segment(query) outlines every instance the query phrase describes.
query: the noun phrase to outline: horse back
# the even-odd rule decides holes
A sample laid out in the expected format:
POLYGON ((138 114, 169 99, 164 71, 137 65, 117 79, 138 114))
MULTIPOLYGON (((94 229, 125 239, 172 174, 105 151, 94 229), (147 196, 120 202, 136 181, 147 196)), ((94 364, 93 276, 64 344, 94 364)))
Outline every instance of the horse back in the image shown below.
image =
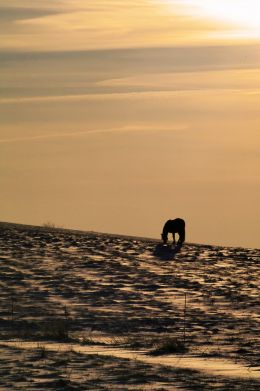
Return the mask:
POLYGON ((165 231, 167 231, 171 233, 175 233, 184 232, 185 230, 185 222, 184 220, 180 218, 177 218, 173 220, 169 220, 165 223, 164 230, 165 231))

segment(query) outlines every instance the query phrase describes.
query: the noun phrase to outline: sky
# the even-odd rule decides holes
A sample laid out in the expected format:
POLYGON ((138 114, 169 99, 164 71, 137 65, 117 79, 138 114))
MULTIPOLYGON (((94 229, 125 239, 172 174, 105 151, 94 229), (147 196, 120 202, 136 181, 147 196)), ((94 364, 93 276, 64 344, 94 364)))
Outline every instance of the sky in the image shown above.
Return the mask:
POLYGON ((228 246, 259 247, 260 217, 259 209, 260 51, 260 4, 258 0, 138 0, 0 0, 0 221, 42 225, 48 222, 67 228, 159 238, 165 220, 181 217, 186 221, 188 242, 228 246))

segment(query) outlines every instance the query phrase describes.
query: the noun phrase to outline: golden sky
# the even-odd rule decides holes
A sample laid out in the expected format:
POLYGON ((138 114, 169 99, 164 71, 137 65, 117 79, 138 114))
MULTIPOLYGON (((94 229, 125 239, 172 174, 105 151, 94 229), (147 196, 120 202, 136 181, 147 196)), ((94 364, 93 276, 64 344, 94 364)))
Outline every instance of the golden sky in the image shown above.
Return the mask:
POLYGON ((51 221, 58 225, 80 229, 155 237, 159 237, 163 223, 167 218, 182 217, 186 219, 188 229, 187 240, 193 242, 258 247, 259 217, 259 168, 260 40, 260 2, 251 0, 181 0, 104 0, 86 1, 80 0, 0 0, 0 154, 1 220, 35 224, 51 221))

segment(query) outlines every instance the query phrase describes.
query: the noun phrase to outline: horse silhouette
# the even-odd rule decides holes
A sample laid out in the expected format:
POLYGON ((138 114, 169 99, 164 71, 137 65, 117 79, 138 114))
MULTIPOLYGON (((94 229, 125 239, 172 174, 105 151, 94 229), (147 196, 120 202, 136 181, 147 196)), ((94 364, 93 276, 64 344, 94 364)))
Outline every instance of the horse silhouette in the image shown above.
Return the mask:
POLYGON ((173 243, 175 246, 175 234, 177 233, 179 236, 178 243, 177 241, 177 246, 181 247, 185 240, 185 222, 182 218, 177 218, 173 220, 168 220, 165 224, 163 228, 163 231, 161 235, 164 244, 166 244, 168 240, 168 233, 171 233, 173 238, 173 243))

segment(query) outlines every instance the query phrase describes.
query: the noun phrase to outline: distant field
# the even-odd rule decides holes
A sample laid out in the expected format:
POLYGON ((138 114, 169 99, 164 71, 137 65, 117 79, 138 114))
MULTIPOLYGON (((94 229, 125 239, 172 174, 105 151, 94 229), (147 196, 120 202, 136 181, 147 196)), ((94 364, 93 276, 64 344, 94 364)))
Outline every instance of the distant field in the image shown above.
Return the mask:
POLYGON ((158 242, 150 239, 14 224, 0 223, 0 390, 210 390, 260 390, 259 350, 259 250, 187 244, 171 259, 165 259, 154 251, 158 242))

